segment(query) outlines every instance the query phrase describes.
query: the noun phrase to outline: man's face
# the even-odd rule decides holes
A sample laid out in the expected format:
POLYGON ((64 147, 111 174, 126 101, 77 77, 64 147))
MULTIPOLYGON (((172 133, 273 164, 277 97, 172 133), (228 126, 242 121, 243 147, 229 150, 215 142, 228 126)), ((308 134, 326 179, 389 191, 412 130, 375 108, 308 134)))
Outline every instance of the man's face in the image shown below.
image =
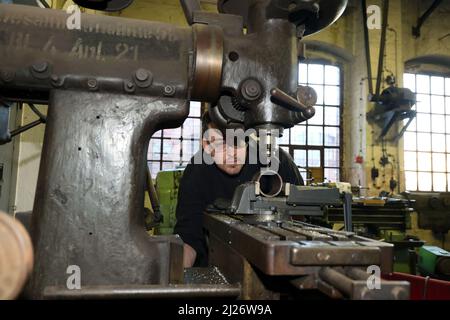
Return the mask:
POLYGON ((246 156, 246 145, 244 141, 238 141, 234 140, 227 143, 227 139, 222 134, 219 130, 209 127, 210 128, 205 135, 202 141, 203 148, 213 159, 218 168, 229 175, 234 175, 239 174, 245 162, 246 156))

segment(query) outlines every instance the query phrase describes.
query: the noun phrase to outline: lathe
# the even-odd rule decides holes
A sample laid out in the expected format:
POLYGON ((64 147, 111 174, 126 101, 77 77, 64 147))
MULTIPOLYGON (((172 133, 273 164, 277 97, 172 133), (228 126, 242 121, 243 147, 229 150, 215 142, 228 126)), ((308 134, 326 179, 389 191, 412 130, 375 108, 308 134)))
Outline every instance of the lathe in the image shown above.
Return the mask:
POLYGON ((382 290, 367 290, 368 266, 379 266, 384 273, 392 269, 392 245, 359 237, 350 231, 340 232, 293 220, 273 210, 281 205, 298 206, 296 213, 319 212, 321 207, 342 201, 341 195, 334 190, 309 190, 283 185, 281 194, 269 194, 270 201, 278 204, 258 209, 255 205, 268 203, 260 182, 254 180, 243 192, 247 197, 224 213, 205 214, 205 227, 209 234, 211 268, 200 270, 182 270, 182 242, 178 236, 148 236, 145 230, 143 208, 146 156, 149 139, 156 130, 180 126, 189 114, 189 101, 209 102, 211 119, 221 127, 255 128, 271 147, 283 128, 289 128, 314 116, 314 91, 307 87, 299 87, 297 66, 299 40, 332 24, 344 11, 347 0, 247 0, 220 0, 218 6, 219 14, 202 12, 197 1, 181 1, 190 27, 96 15, 81 14, 81 29, 68 30, 66 26, 67 13, 61 11, 14 5, 0 5, 0 95, 3 101, 22 101, 49 104, 44 143, 30 230, 35 252, 35 264, 23 297, 34 298, 225 297, 256 298, 297 297, 302 289, 318 289, 332 297, 369 298, 407 298, 408 283, 382 282, 382 290), (66 287, 68 267, 74 265, 81 269, 81 290, 71 290, 66 287), (244 201, 250 201, 247 209, 243 210, 244 201))

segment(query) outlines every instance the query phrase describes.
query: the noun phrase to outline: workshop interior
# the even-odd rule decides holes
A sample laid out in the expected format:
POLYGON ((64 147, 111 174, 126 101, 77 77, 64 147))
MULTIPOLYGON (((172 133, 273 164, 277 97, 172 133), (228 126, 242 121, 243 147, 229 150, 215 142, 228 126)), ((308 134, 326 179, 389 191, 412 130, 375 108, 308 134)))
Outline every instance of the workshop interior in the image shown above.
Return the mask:
POLYGON ((17 0, 0 0, 0 299, 108 299, 353 300, 450 300, 450 0, 17 0), (218 128, 254 130, 251 138, 267 147, 267 162, 276 161, 275 149, 289 153, 305 184, 290 184, 269 169, 236 187, 231 201, 207 207, 201 214, 208 245, 208 267, 184 267, 184 240, 174 232, 180 186, 186 166, 202 147, 202 119, 206 113, 218 128))

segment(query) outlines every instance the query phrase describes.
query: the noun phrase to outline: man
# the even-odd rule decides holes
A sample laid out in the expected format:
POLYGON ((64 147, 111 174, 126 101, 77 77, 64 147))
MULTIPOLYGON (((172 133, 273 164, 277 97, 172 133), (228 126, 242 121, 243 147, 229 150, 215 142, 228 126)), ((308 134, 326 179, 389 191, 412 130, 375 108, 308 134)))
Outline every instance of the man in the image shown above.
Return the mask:
MULTIPOLYGON (((250 181, 262 168, 262 164, 250 162, 248 149, 245 141, 234 141, 230 143, 225 137, 224 132, 219 130, 212 122, 207 112, 202 117, 202 150, 192 158, 190 164, 187 165, 180 183, 176 215, 177 217, 174 233, 179 234, 184 242, 184 267, 203 267, 208 265, 208 251, 203 230, 203 216, 205 209, 219 199, 228 200, 232 199, 234 191, 238 185, 250 181), (205 163, 208 161, 198 161, 200 154, 205 154, 213 158, 212 164, 205 163)), ((280 148, 279 156, 280 160, 278 171, 284 182, 303 185, 303 181, 299 172, 291 157, 280 148)))

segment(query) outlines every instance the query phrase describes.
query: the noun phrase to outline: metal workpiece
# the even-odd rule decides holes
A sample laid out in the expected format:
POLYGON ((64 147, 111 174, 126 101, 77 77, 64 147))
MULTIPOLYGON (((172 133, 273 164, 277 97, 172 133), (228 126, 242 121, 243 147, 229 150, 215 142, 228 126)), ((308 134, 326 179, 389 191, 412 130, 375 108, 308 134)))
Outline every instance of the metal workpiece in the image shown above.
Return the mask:
MULTIPOLYGON (((392 245, 378 241, 361 238, 351 233, 344 233, 321 227, 311 227, 310 225, 295 221, 285 221, 260 223, 251 225, 238 216, 231 216, 219 214, 204 214, 204 224, 209 234, 220 240, 224 246, 229 247, 247 260, 254 266, 266 275, 302 275, 315 274, 322 266, 363 266, 376 265, 380 266, 383 273, 391 273, 393 255, 392 251, 388 252, 382 249, 394 247, 392 245)), ((216 263, 214 254, 212 263, 216 263)), ((217 266, 222 270, 222 265, 217 266)))
POLYGON ((188 114, 188 101, 169 98, 152 98, 62 90, 54 90, 51 95, 46 129, 31 225, 32 237, 36 252, 36 262, 28 293, 33 297, 42 297, 43 290, 49 286, 65 286, 68 275, 65 270, 72 265, 80 267, 82 286, 149 284, 165 284, 183 282, 182 259, 182 240, 176 236, 150 237, 145 230, 143 207, 147 148, 150 137, 157 129, 179 126, 188 114))
POLYGON ((192 67, 193 38, 191 28, 179 27, 169 24, 90 14, 81 14, 81 29, 69 30, 66 25, 68 15, 65 11, 46 9, 28 6, 0 4, 0 94, 8 99, 44 102, 48 101, 49 91, 54 88, 83 90, 87 91, 135 94, 143 96, 163 96, 164 88, 169 85, 176 89, 172 97, 186 98, 188 94, 188 84, 192 67))

